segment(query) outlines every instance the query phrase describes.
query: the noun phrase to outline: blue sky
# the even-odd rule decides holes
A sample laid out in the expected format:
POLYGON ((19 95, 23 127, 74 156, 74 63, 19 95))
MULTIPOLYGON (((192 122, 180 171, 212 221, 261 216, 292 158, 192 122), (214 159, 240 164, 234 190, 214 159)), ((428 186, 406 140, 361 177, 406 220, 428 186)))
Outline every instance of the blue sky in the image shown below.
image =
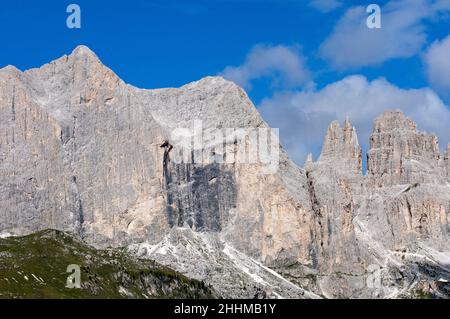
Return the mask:
POLYGON ((209 75, 220 74, 242 85, 271 126, 280 128, 281 140, 295 160, 300 164, 310 150, 317 157, 329 121, 349 117, 358 130, 361 143, 365 149, 373 118, 387 108, 399 108, 416 120, 421 128, 438 134, 442 148, 450 141, 450 93, 450 29, 450 0, 349 1, 335 0, 179 0, 82 1, 18 0, 0 4, 0 26, 4 45, 0 51, 0 67, 11 64, 23 70, 41 65, 70 52, 79 44, 88 45, 102 61, 128 83, 145 88, 176 87, 209 75), (381 6, 382 28, 370 30, 365 25, 367 5, 374 2, 381 6), (71 2, 80 5, 82 28, 78 30, 66 28, 66 8, 71 2))
MULTIPOLYGON (((13 64, 24 69, 42 64, 70 51, 80 43, 86 44, 99 55, 101 59, 127 81, 135 85, 148 88, 155 87, 178 86, 204 76, 218 73, 227 66, 241 63, 248 51, 255 45, 260 43, 293 45, 301 43, 305 50, 313 52, 331 29, 334 23, 330 20, 321 18, 321 14, 307 5, 288 0, 253 0, 213 0, 203 1, 181 0, 146 0, 112 1, 59 1, 58 5, 54 0, 28 1, 20 0, 1 5, 1 14, 0 25, 7 48, 0 51, 0 64, 13 64), (82 30, 71 30, 66 27, 66 6, 71 3, 78 3, 82 10, 82 30)), ((257 97, 265 94, 254 92, 257 97)))

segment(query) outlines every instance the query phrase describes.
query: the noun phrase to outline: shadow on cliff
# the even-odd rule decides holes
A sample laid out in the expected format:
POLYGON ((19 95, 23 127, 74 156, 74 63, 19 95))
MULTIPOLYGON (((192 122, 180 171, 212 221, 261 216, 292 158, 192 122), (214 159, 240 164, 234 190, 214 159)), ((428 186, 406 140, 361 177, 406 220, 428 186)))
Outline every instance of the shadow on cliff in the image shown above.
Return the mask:
POLYGON ((170 227, 189 227, 196 231, 210 231, 217 232, 221 231, 228 219, 229 215, 229 210, 236 207, 238 191, 233 173, 222 165, 215 163, 202 166, 196 166, 196 164, 173 164, 168 161, 164 161, 163 165, 164 179, 167 196, 167 219, 170 227))

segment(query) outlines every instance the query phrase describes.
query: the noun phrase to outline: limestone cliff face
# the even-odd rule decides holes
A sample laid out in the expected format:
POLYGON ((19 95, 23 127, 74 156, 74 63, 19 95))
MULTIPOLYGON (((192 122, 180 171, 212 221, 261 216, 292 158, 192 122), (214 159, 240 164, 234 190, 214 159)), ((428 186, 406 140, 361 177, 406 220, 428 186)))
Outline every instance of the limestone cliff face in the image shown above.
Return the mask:
POLYGON ((159 190, 162 168, 156 164, 160 156, 158 147, 163 131, 147 111, 133 106, 133 89, 125 84, 111 71, 101 64, 97 57, 86 47, 79 47, 69 56, 61 58, 40 68, 21 73, 14 72, 14 77, 5 79, 1 94, 2 130, 2 150, 8 157, 0 163, 5 174, 1 178, 4 213, 1 229, 20 234, 44 228, 54 228, 78 233, 92 243, 100 245, 115 245, 138 238, 142 239, 148 231, 163 233, 167 223, 163 222, 164 215, 155 208, 155 203, 164 204, 164 194, 159 190))
MULTIPOLYGON (((317 277, 317 285, 321 287, 323 293, 327 291, 334 295, 339 295, 341 289, 348 289, 346 274, 364 274, 364 264, 355 233, 353 221, 358 203, 358 197, 362 191, 363 176, 362 171, 362 153, 356 132, 347 118, 341 129, 339 122, 335 121, 329 127, 325 137, 321 154, 317 162, 311 164, 311 158, 305 167, 311 206, 314 213, 314 237, 312 253, 315 261, 313 267, 321 274, 327 275, 317 277)), ((304 276, 304 269, 299 273, 304 276)))
MULTIPOLYGON (((368 157, 368 170, 366 176, 362 176, 361 153, 356 135, 347 119, 342 129, 337 121, 331 124, 324 141, 323 149, 318 161, 313 164, 310 158, 305 165, 312 208, 315 214, 315 237, 318 272, 326 275, 318 277, 318 284, 324 293, 340 296, 359 295, 363 295, 369 291, 361 291, 367 271, 372 265, 378 265, 384 269, 389 269, 397 263, 402 265, 401 275, 395 275, 408 283, 403 268, 403 261, 408 259, 410 253, 419 251, 416 245, 448 252, 450 248, 449 229, 450 190, 446 178, 446 156, 439 155, 439 147, 435 136, 418 132, 415 123, 399 111, 388 111, 375 120, 368 157), (443 159, 444 166, 439 164, 443 159)), ((298 277, 306 274, 304 269, 298 269, 293 274, 291 269, 287 274, 298 277)))
MULTIPOLYGON (((184 146, 170 139, 172 132, 179 128, 190 128, 199 120, 203 130, 222 128, 268 128, 242 89, 232 83, 219 78, 206 78, 177 89, 143 90, 127 85, 101 63, 94 53, 81 45, 72 53, 37 69, 21 72, 11 66, 1 70, 1 183, 2 215, 0 231, 16 234, 25 234, 45 228, 54 228, 76 233, 92 244, 99 246, 120 246, 143 241, 158 243, 172 227, 190 227, 194 230, 218 232, 229 241, 252 256, 269 260, 309 260, 308 247, 311 237, 310 223, 311 215, 307 192, 303 186, 304 174, 290 161, 281 149, 278 174, 265 174, 263 165, 259 162, 242 164, 232 160, 224 164, 205 164, 191 158, 193 163, 176 163, 175 154, 184 146), (168 139, 174 148, 167 155, 160 145, 168 139)), ((236 140, 226 141, 224 158, 238 152, 234 147, 236 140)), ((215 152, 212 147, 206 151, 208 156, 215 152)))
POLYGON ((34 92, 30 89, 28 77, 13 67, 8 67, 0 71, 0 164, 0 185, 1 211, 2 217, 1 228, 9 230, 18 234, 53 227, 71 231, 75 231, 80 227, 79 202, 71 169, 67 162, 62 140, 65 132, 64 126, 53 117, 48 110, 41 107, 38 102, 34 92))
MULTIPOLYGON (((374 129, 370 140, 371 148, 368 153, 368 163, 367 184, 372 187, 381 187, 380 192, 384 193, 382 206, 386 218, 386 222, 390 224, 391 230, 390 234, 379 234, 382 242, 389 242, 391 247, 406 245, 410 242, 412 238, 426 240, 431 239, 434 244, 439 247, 448 247, 448 216, 450 204, 448 193, 448 183, 446 177, 446 169, 440 165, 442 156, 440 152, 436 136, 418 131, 414 122, 399 111, 390 111, 385 113, 375 121, 374 129)), ((367 209, 376 209, 367 201, 367 209)))
POLYGON ((450 181, 450 144, 449 144, 445 153, 444 160, 444 168, 447 174, 446 173, 448 181, 450 181))
POLYGON ((362 172, 362 151, 358 139, 355 128, 351 126, 349 119, 344 122, 344 127, 340 128, 339 121, 334 121, 329 127, 324 142, 321 154, 318 160, 318 164, 327 162, 338 168, 340 173, 347 176, 352 175, 361 176, 362 172))
MULTIPOLYGON (((415 124, 398 111, 387 112, 375 121, 368 158, 368 174, 362 175, 362 154, 355 129, 347 119, 341 128, 338 122, 332 122, 326 134, 322 152, 316 163, 310 156, 304 169, 294 165, 277 141, 272 149, 277 151, 276 169, 268 172, 268 163, 262 158, 244 163, 239 159, 240 145, 250 150, 254 143, 236 132, 227 133, 227 128, 248 130, 269 129, 244 91, 234 84, 217 77, 209 77, 178 88, 144 90, 125 84, 86 47, 80 46, 72 53, 37 69, 22 72, 12 67, 0 69, 0 234, 22 235, 49 228, 68 231, 99 247, 126 246, 142 257, 151 257, 193 277, 211 282, 226 297, 252 297, 262 291, 266 297, 318 297, 314 293, 329 297, 380 297, 400 295, 411 290, 419 279, 432 283, 439 279, 429 277, 431 272, 445 277, 449 250, 450 170, 449 149, 445 155, 440 155, 436 137, 417 131, 415 124), (386 286, 375 288, 367 286, 366 281, 372 265, 381 266, 386 286), (191 148, 173 134, 190 128, 194 139, 203 138, 202 143, 191 148), (271 266, 291 281, 287 281, 265 266, 271 266), (220 143, 210 137, 222 134, 220 143), (223 280, 223 272, 230 274, 230 280, 223 280), (314 292, 309 294, 300 285, 314 292)), ((433 292, 442 293, 439 286, 433 292)))
POLYGON ((368 153, 368 174, 373 177, 378 181, 380 186, 386 186, 396 184, 404 184, 414 182, 419 182, 430 181, 429 177, 435 177, 436 175, 440 156, 437 137, 433 135, 424 133, 418 131, 414 122, 399 111, 388 111, 376 120, 372 134, 370 138, 370 149, 368 153))

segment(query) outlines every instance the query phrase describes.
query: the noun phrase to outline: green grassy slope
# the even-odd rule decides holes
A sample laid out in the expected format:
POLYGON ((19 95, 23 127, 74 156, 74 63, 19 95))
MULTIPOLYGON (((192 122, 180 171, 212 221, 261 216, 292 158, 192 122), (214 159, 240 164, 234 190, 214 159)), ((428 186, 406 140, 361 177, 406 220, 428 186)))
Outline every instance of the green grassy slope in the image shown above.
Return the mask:
POLYGON ((119 250, 97 250, 77 240, 62 232, 51 230, 47 230, 23 237, 0 239, 0 298, 213 298, 218 296, 202 282, 190 279, 170 269, 157 264, 151 261, 138 260, 119 250), (78 264, 81 269, 81 289, 73 288, 66 288, 66 281, 70 273, 65 272, 70 264, 78 264))

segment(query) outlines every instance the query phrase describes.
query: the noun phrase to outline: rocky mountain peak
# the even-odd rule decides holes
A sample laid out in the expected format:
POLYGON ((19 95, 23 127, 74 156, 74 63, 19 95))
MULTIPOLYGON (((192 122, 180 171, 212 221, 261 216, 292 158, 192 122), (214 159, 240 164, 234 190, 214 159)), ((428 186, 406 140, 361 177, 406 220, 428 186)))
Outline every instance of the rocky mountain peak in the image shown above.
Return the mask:
POLYGON ((416 124, 399 110, 387 111, 375 120, 373 131, 370 140, 370 149, 368 152, 368 175, 381 179, 382 184, 389 185, 396 184, 404 184, 415 182, 424 181, 430 176, 429 172, 433 171, 438 165, 440 155, 437 136, 418 131, 416 124))
POLYGON ((304 168, 306 169, 304 170, 310 171, 313 166, 313 160, 312 153, 309 153, 307 156, 307 157, 304 168))
POLYGON ((84 75, 88 76, 99 72, 110 71, 100 60, 96 54, 87 47, 83 45, 79 45, 69 55, 65 55, 38 68, 32 69, 24 72, 31 76, 40 76, 45 78, 45 75, 50 76, 60 75, 64 72, 68 75, 73 75, 73 73, 84 71, 84 75))
POLYGON ((19 69, 12 65, 8 65, 0 69, 0 74, 3 75, 10 74, 14 75, 18 75, 22 73, 19 69))
POLYGON ((374 121, 374 125, 373 132, 388 132, 400 130, 404 130, 416 132, 417 130, 417 126, 414 121, 407 117, 404 113, 399 110, 387 110, 380 116, 374 121))
POLYGON ((72 121, 72 118, 77 116, 77 112, 81 109, 85 109, 95 110, 91 106, 107 107, 119 101, 127 94, 125 83, 111 70, 102 63, 94 52, 85 46, 78 46, 71 54, 63 56, 39 68, 32 69, 24 72, 24 82, 28 91, 32 94, 34 99, 40 106, 43 109, 60 122, 72 121))
POLYGON ((70 56, 75 57, 87 57, 93 59, 98 59, 97 55, 88 47, 84 45, 78 45, 72 52, 70 55, 70 56))
POLYGON ((195 81, 184 86, 185 88, 204 87, 221 87, 236 88, 237 86, 234 82, 227 80, 224 78, 220 76, 207 76, 197 81, 195 81))
POLYGON ((339 122, 337 121, 332 122, 329 127, 324 141, 322 151, 318 161, 320 163, 326 162, 334 166, 337 170, 348 171, 361 174, 362 166, 362 161, 361 150, 355 128, 351 124, 348 118, 344 121, 344 125, 341 129, 339 122))

